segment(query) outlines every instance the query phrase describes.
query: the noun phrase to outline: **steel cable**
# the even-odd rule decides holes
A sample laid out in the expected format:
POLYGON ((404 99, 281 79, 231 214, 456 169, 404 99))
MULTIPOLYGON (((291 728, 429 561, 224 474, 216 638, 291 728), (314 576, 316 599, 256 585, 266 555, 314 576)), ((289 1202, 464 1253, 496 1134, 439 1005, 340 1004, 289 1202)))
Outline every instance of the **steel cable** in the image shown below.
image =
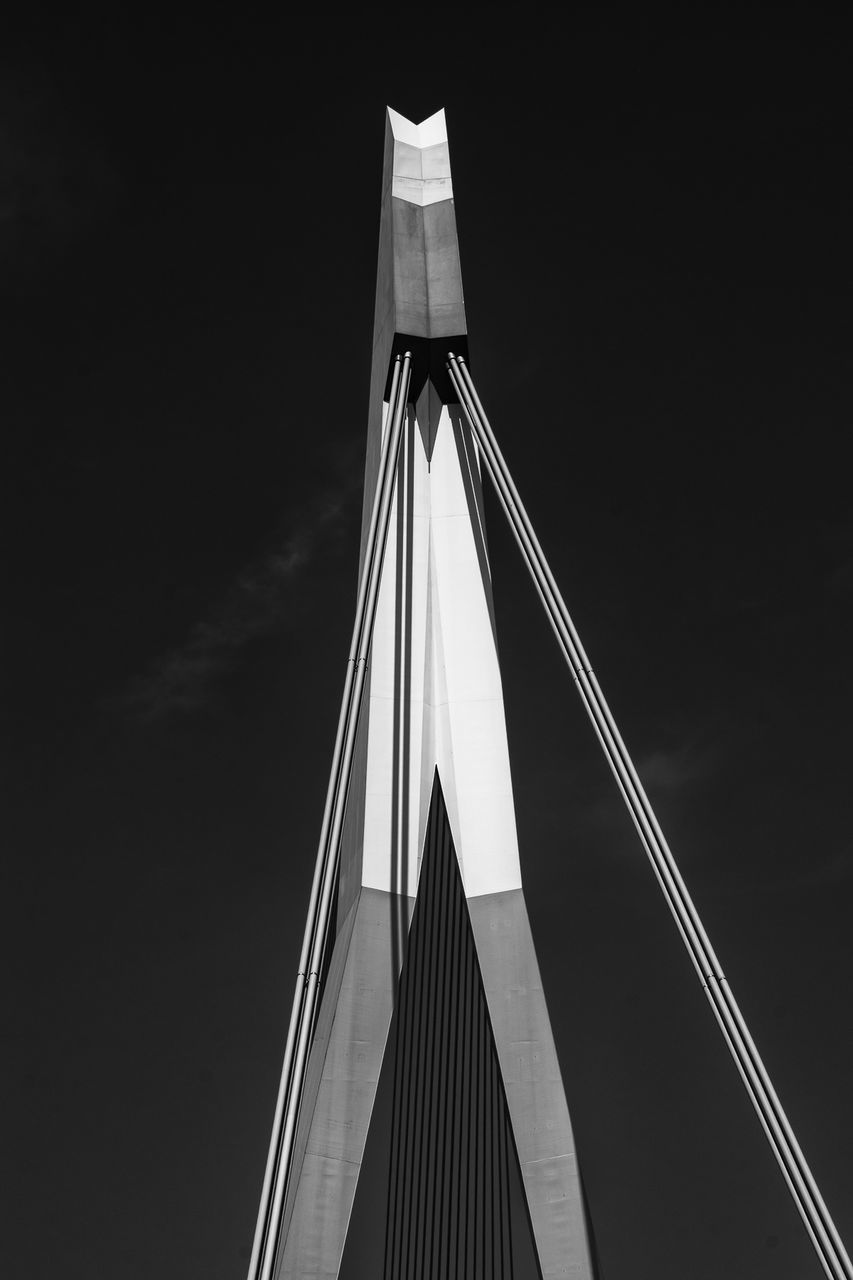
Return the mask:
POLYGON ((307 1057, 308 1043, 313 1030, 322 958, 325 953, 332 894, 336 882, 339 845, 365 673, 389 521, 394 476, 411 373, 411 353, 394 362, 385 436, 382 447, 377 485, 371 513, 353 631, 322 824, 272 1132, 247 1280, 269 1280, 275 1259, 307 1057))
POLYGON ((850 1261, 779 1101, 683 881, 587 657, 502 456, 464 360, 450 354, 448 368, 460 402, 468 418, 511 527, 586 708, 693 963, 820 1260, 830 1280, 853 1280, 850 1261))

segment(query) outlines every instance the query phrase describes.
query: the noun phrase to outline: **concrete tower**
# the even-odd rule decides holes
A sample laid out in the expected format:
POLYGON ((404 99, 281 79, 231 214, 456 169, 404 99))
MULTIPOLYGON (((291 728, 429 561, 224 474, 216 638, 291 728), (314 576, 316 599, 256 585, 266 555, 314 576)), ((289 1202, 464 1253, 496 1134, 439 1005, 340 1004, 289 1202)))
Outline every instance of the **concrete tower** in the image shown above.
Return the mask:
POLYGON ((391 371, 396 355, 411 352, 411 375, 341 844, 338 886, 325 978, 307 1068, 273 1274, 282 1280, 338 1276, 374 1102, 395 1006, 399 1001, 387 1275, 511 1275, 502 1228, 505 1169, 516 1157, 541 1275, 585 1278, 594 1275, 572 1130, 528 919, 522 886, 477 449, 445 372, 448 352, 467 353, 466 327, 447 136, 443 110, 417 125, 387 110, 362 544, 364 557, 383 441, 390 419, 391 371))
POLYGON ((509 1280, 519 1259, 525 1276, 592 1278, 596 1273, 572 1131, 522 890, 482 495, 481 461, 488 472, 569 670, 709 1004, 828 1280, 853 1280, 853 1265, 802 1152, 628 752, 518 493, 471 376, 444 112, 416 125, 389 110, 387 116, 363 521, 356 619, 248 1280, 332 1280, 342 1274, 361 1169, 373 1138, 388 1132, 382 1175, 388 1194, 368 1271, 390 1280, 509 1280))

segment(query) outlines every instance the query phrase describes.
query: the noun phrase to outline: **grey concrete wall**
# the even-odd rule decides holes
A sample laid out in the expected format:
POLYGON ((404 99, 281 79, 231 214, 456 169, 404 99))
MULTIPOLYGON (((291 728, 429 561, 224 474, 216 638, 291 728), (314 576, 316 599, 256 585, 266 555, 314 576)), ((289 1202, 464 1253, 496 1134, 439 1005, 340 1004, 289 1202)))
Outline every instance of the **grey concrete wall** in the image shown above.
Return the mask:
POLYGON ((300 1125, 300 1164, 293 1169, 294 1201, 289 1207, 283 1248, 275 1272, 276 1280, 333 1280, 337 1278, 389 1030, 398 978, 394 965, 402 950, 394 932, 408 935, 414 900, 364 888, 352 910, 351 924, 341 930, 324 995, 311 1061, 311 1093, 306 1089, 300 1125))
POLYGON ((468 903, 533 1231, 543 1278, 571 1277, 575 1280, 594 1280, 595 1276, 572 1128, 522 889, 467 899, 468 903))

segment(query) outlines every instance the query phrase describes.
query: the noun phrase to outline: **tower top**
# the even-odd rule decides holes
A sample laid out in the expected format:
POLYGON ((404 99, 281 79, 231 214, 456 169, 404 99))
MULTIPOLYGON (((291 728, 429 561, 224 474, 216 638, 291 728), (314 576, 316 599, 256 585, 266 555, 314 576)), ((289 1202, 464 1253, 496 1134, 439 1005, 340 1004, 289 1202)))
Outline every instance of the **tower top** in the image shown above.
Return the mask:
MULTIPOLYGON (((385 115, 385 135, 373 353, 372 387, 388 395, 392 356, 407 350, 413 353, 412 399, 416 400, 428 385, 436 406, 454 399, 445 370, 447 350, 467 354, 467 336, 446 122, 443 108, 417 124, 388 106, 385 115)), ((381 439, 381 422, 378 417, 370 429, 381 439)), ((433 414, 423 412, 423 422, 431 422, 433 414)), ((374 407, 383 399, 370 393, 374 407)))
POLYGON ((387 110, 389 121, 394 138, 411 146, 424 148, 447 142, 447 135, 445 113, 443 108, 419 124, 412 122, 389 106, 387 110))
POLYGON ((443 108, 419 124, 414 124, 388 106, 387 111, 388 126, 393 147, 391 168, 392 196, 423 208, 453 198, 445 114, 443 108))

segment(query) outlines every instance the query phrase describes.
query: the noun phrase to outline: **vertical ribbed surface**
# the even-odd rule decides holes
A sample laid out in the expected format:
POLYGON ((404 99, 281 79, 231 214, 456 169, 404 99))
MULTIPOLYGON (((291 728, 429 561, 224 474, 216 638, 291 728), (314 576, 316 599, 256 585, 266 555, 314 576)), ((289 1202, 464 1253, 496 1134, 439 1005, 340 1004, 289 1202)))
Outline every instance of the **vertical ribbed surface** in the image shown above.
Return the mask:
POLYGON ((390 1280, 507 1280, 513 1275, 509 1181, 509 1159, 515 1160, 498 1062, 464 892, 441 789, 436 774, 414 915, 401 980, 397 1016, 384 1277, 390 1280))

